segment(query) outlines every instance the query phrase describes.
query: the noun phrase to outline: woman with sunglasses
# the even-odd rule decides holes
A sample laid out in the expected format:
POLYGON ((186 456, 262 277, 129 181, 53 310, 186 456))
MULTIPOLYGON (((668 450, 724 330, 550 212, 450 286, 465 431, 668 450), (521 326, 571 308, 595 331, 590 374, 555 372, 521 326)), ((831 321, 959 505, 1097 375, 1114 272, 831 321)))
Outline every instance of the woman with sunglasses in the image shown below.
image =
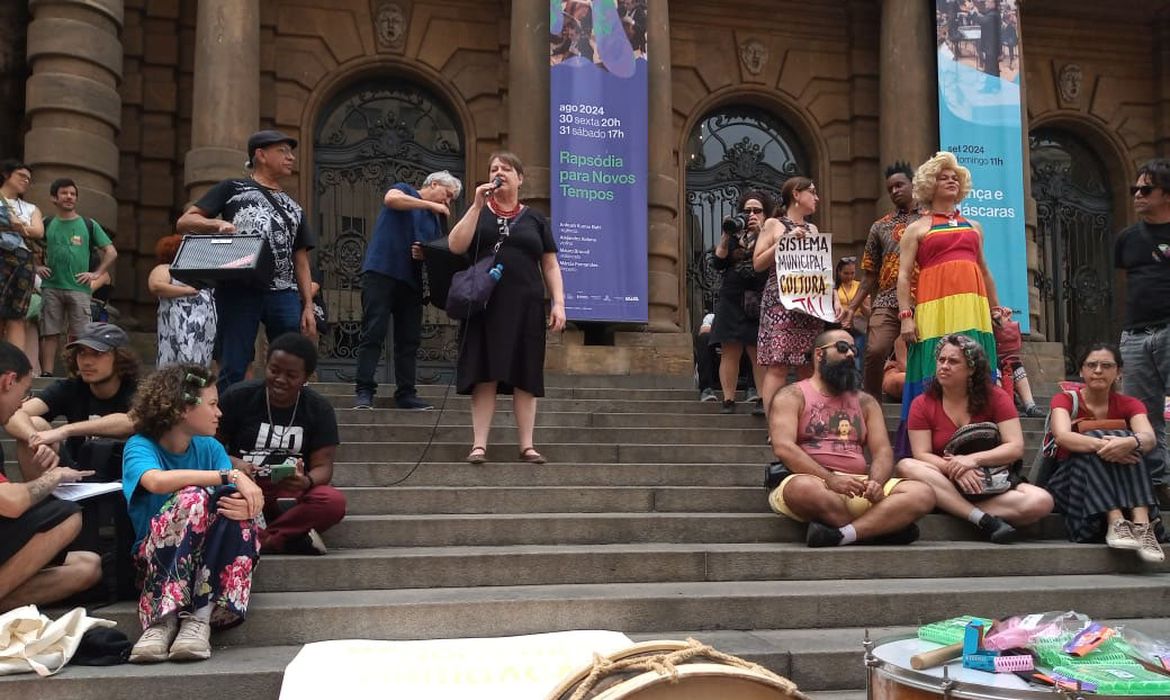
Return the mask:
POLYGON ((1020 420, 1011 397, 992 382, 991 368, 982 346, 966 335, 950 334, 940 339, 936 345, 934 375, 925 392, 914 399, 907 422, 909 441, 913 457, 901 460, 896 466, 897 475, 928 483, 934 491, 938 509, 974 524, 993 543, 1007 543, 1014 539, 1016 529, 1037 522, 1051 512, 1054 500, 1046 490, 1021 482, 1017 465, 1024 453, 1024 439, 1020 420), (972 423, 995 423, 999 437, 997 446, 967 454, 953 454, 947 447, 959 429, 972 423), (990 469, 1009 468, 1010 488, 993 494, 987 477, 990 469))
POLYGON ((774 206, 772 199, 762 192, 748 191, 740 197, 738 209, 746 224, 740 229, 732 222, 725 222, 720 241, 714 251, 714 268, 724 272, 715 308, 715 319, 709 339, 710 345, 721 345, 719 376, 723 396, 722 413, 733 413, 742 356, 745 350, 750 360, 755 386, 760 387, 763 381, 763 370, 756 361, 757 340, 759 329, 761 293, 767 278, 766 273, 756 271, 753 266, 753 257, 761 228, 774 206))
POLYGON ((508 152, 495 152, 489 158, 489 181, 476 188, 471 205, 449 235, 449 249, 458 254, 468 253, 475 262, 492 254, 503 267, 502 276, 491 295, 485 310, 460 324, 456 379, 457 393, 471 396, 473 442, 465 461, 479 465, 487 460, 488 439, 498 393, 512 394, 519 445, 519 461, 543 465, 547 459, 534 448, 533 436, 538 398, 544 395, 545 329, 559 333, 565 326, 564 286, 556 246, 547 217, 521 203, 519 193, 524 180, 524 168, 518 156, 508 152), (551 297, 551 306, 546 316, 545 289, 551 297))
POLYGON ((160 369, 140 385, 132 409, 137 431, 124 445, 123 490, 136 537, 134 552, 144 583, 137 610, 144 632, 131 651, 131 663, 208 659, 211 655, 210 628, 228 628, 244 621, 249 600, 252 574, 259 551, 256 522, 264 503, 262 491, 242 472, 233 468, 225 449, 215 438, 220 416, 214 374, 204 366, 177 363, 160 369))
POLYGON ((1144 405, 1139 400, 1116 391, 1123 363, 1120 352, 1110 344, 1098 343, 1090 346, 1081 358, 1080 373, 1084 388, 1058 393, 1051 401, 1050 431, 1057 447, 1057 465, 1047 485, 1064 519, 1070 540, 1076 542, 1104 542, 1111 548, 1136 551, 1141 560, 1160 563, 1165 558, 1159 540, 1165 537, 1152 484, 1144 463, 1144 456, 1156 448, 1155 436, 1144 405))

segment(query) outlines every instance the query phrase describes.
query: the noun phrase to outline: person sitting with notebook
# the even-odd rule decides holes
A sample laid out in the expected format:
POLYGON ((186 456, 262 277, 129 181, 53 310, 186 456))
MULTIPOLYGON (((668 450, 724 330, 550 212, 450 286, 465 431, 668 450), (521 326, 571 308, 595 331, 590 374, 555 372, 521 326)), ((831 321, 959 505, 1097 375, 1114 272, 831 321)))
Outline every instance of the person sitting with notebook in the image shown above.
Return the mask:
MULTIPOLYGON (((101 578, 100 556, 92 552, 78 551, 64 553, 65 548, 76 538, 81 528, 80 510, 76 504, 55 498, 51 494, 59 484, 76 482, 91 473, 56 466, 46 470, 35 479, 25 483, 9 483, 0 468, 0 613, 25 605, 52 603, 93 587, 101 578)), ((32 366, 24 351, 0 339, 0 421, 7 423, 31 388, 32 366)))

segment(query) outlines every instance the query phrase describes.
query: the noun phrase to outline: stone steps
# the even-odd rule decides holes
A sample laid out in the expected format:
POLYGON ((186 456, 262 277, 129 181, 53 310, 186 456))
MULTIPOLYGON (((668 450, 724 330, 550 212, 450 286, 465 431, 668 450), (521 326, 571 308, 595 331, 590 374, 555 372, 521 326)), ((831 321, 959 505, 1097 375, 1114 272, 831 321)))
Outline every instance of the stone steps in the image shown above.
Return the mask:
MULTIPOLYGON (((959 611, 976 611, 994 618, 1023 611, 1048 611, 1058 599, 1060 608, 1080 611, 1095 617, 1158 617, 1170 609, 1170 594, 1165 575, 1088 574, 1077 576, 1004 576, 949 578, 883 578, 879 586, 872 580, 665 582, 592 584, 582 583, 523 586, 257 593, 251 598, 247 623, 217 635, 218 643, 229 646, 270 646, 349 638, 394 639, 501 636, 576 629, 620 629, 628 633, 655 633, 671 629, 781 629, 802 630, 854 626, 862 610, 868 626, 914 625, 954 616, 959 611)), ((102 610, 102 616, 130 629, 137 619, 136 603, 117 603, 102 610)))
POLYGON ((841 579, 876 579, 887 576, 964 578, 987 577, 1006 571, 1029 576, 1053 576, 1170 571, 1170 565, 1147 566, 1131 555, 1098 545, 1075 545, 1061 540, 1026 542, 1007 547, 981 542, 932 539, 899 549, 875 546, 814 550, 794 541, 771 543, 629 543, 594 545, 549 545, 390 547, 355 549, 332 549, 327 557, 302 558, 277 555, 266 557, 257 571, 254 592, 294 592, 315 590, 353 590, 568 584, 638 583, 700 581, 815 581, 841 579))
MULTIPOLYGON (((595 513, 567 512, 563 513, 375 515, 356 515, 348 517, 328 532, 327 543, 341 548, 542 545, 648 543, 757 543, 804 542, 805 525, 768 513, 685 512, 595 513)), ((923 539, 946 541, 979 541, 981 536, 973 525, 949 516, 937 514, 924 518, 923 539)), ((1025 539, 1057 539, 1065 536, 1062 522, 1054 516, 1021 532, 1025 539)))
MULTIPOLYGON (((875 638, 966 612, 990 615, 1071 608, 1100 617, 1143 618, 1137 626, 1154 633, 1170 633, 1170 566, 1144 566, 1130 553, 1065 542, 1063 522, 1055 515, 1021 533, 1028 540, 1011 546, 990 545, 969 523, 936 513, 921 520, 922 540, 909 547, 806 548, 803 525, 770 514, 762 487, 763 465, 772 460, 763 421, 741 402, 735 415, 719 414, 719 403, 700 403, 688 377, 547 377, 548 396, 539 402, 537 445, 550 464, 520 464, 510 400, 500 396, 487 465, 463 463, 471 438, 469 402, 444 386, 422 386, 420 393, 445 410, 421 412, 393 410, 387 394, 372 411, 352 409, 352 384, 315 383, 337 408, 341 436, 334 481, 348 496, 351 516, 324 535, 331 552, 325 557, 264 556, 257 572, 249 621, 214 638, 217 651, 208 663, 146 667, 69 668, 53 679, 0 678, 2 698, 124 698, 153 696, 165 675, 167 692, 177 697, 225 695, 276 699, 284 668, 305 641, 341 638, 402 639, 509 635, 581 628, 618 629, 637 639, 694 637, 790 677, 816 700, 859 700, 864 681, 860 642, 867 627, 875 638)), ((137 635, 135 605, 122 602, 96 612, 137 635)), ((1029 456, 1039 444, 1044 419, 1023 419, 1029 456)), ((885 405, 887 428, 896 428, 901 406, 885 405)))
MULTIPOLYGON (((258 700, 277 700, 284 669, 301 647, 293 645, 253 647, 217 647, 211 661, 193 664, 165 664, 158 666, 69 667, 49 679, 36 679, 28 675, 0 677, 0 693, 8 700, 108 700, 112 698, 152 697, 159 692, 159 675, 166 674, 166 693, 174 698, 217 697, 243 697, 258 700)), ((859 628, 851 627, 810 630, 777 629, 676 631, 630 634, 635 641, 694 638, 727 653, 755 662, 796 681, 813 700, 865 700, 866 693, 856 689, 865 686, 862 643, 867 633, 874 640, 914 634, 916 626, 859 628)), ((1170 618, 1115 621, 1119 624, 1133 625, 1153 635, 1170 636, 1170 618)))

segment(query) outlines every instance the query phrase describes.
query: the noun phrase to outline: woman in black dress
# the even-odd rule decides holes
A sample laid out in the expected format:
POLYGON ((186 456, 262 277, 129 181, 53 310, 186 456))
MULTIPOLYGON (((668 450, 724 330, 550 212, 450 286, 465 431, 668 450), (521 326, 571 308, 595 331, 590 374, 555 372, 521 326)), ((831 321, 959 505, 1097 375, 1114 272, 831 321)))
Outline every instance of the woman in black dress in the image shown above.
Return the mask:
MULTIPOLYGON (((719 375, 723 396, 722 413, 733 413, 741 359, 746 348, 757 388, 763 384, 763 368, 756 363, 756 354, 761 295, 768 273, 754 271, 753 257, 757 240, 763 223, 774 207, 772 200, 766 194, 750 191, 740 197, 738 211, 743 227, 739 226, 731 220, 725 221, 720 241, 714 250, 714 268, 723 271, 723 278, 715 308, 715 319, 708 343, 721 345, 721 357, 719 375)), ((762 416, 762 404, 759 409, 762 416)))
POLYGON ((543 465, 545 458, 534 448, 533 437, 537 397, 544 396, 543 373, 546 326, 555 332, 563 329, 565 322, 563 283, 554 240, 546 217, 519 202, 519 190, 523 180, 523 164, 513 153, 497 152, 489 160, 489 182, 476 188, 473 202, 449 235, 449 246, 454 253, 467 253, 475 261, 492 255, 496 245, 503 238, 495 259, 504 266, 502 276, 494 290, 485 311, 461 323, 456 381, 458 394, 472 395, 473 446, 466 460, 476 465, 486 461, 486 452, 497 393, 513 394, 513 409, 516 417, 521 461, 543 465), (545 287, 552 299, 551 311, 545 316, 545 287))

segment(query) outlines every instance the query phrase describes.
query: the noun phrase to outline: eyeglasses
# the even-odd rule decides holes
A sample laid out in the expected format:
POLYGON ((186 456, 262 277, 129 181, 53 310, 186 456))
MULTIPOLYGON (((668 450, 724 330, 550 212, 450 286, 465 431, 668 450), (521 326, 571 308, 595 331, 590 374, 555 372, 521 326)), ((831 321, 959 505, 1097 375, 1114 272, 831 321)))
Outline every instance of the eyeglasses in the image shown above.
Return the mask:
POLYGON ((747 214, 761 214, 764 212, 763 208, 757 207, 744 207, 742 211, 747 214))
POLYGON ((856 355, 857 353, 857 346, 844 340, 840 340, 836 342, 816 347, 819 349, 825 349, 831 347, 835 349, 837 353, 844 355, 851 352, 856 355))
POLYGON ((1135 196, 1140 193, 1143 197, 1147 197, 1151 195, 1155 189, 1159 189, 1159 186, 1149 185, 1141 185, 1139 186, 1131 186, 1129 189, 1131 196, 1135 196))
POLYGON ((1117 363, 1108 361, 1087 361, 1083 364, 1085 368, 1090 371, 1106 371, 1114 369, 1117 367, 1117 363))

